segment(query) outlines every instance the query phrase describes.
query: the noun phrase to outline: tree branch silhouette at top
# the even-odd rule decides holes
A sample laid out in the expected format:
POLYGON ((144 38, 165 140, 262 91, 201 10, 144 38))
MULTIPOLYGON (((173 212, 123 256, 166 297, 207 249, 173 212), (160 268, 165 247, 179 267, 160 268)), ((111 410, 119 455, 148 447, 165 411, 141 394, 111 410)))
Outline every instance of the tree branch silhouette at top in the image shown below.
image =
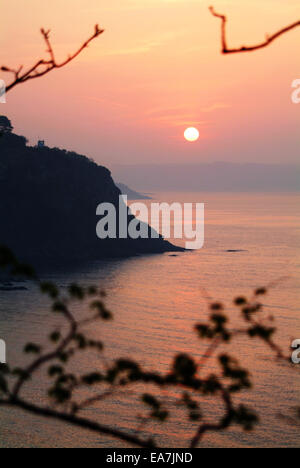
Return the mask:
POLYGON ((35 64, 25 71, 23 71, 24 67, 23 65, 17 69, 13 69, 6 66, 1 66, 1 71, 13 74, 14 78, 12 82, 7 85, 6 92, 8 92, 16 86, 27 81, 41 77, 47 74, 53 70, 58 69, 63 67, 75 59, 82 51, 88 47, 91 42, 99 36, 104 33, 104 30, 99 28, 99 27, 96 23, 93 33, 79 48, 76 52, 69 56, 62 62, 57 62, 53 48, 50 39, 50 30, 41 29, 42 36, 47 46, 47 52, 49 55, 49 59, 40 59, 35 64))
POLYGON ((214 7, 211 6, 209 9, 211 11, 212 15, 216 17, 221 19, 221 32, 222 54, 229 54, 255 51, 264 48, 268 46, 278 38, 283 35, 299 26, 300 26, 300 20, 299 20, 280 30, 270 36, 267 36, 265 41, 253 46, 243 46, 236 48, 229 48, 227 44, 226 30, 227 18, 225 15, 220 14, 215 11, 214 7))

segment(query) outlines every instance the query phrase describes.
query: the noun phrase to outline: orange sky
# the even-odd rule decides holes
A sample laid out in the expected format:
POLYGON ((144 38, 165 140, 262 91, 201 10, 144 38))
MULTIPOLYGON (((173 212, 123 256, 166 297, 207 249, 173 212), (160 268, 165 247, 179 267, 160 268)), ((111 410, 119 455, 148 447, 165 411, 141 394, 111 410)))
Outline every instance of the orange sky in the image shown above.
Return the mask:
MULTIPOLYGON (((264 37, 300 17, 300 0, 214 0, 56 0, 42 2, 38 0, 11 0, 0 13, 1 64, 10 66, 29 65, 44 53, 45 47, 39 34, 39 27, 51 28, 53 44, 58 56, 63 58, 89 36, 96 22, 106 29, 105 34, 92 43, 89 49, 67 67, 38 80, 20 86, 9 94, 5 105, 1 104, 0 111, 11 118, 17 132, 26 135, 32 143, 43 137, 49 146, 58 146, 84 153, 105 165, 134 163, 228 161, 298 162, 300 106, 291 103, 291 82, 300 77, 299 58, 299 28, 282 37, 269 48, 250 54, 224 56, 220 55, 220 22, 209 14, 208 7, 212 2, 217 10, 229 16, 228 41, 231 46, 260 42, 264 37), (192 144, 185 142, 182 136, 185 128, 192 125, 199 129, 201 137, 197 143, 192 144)), ((0 77, 8 81, 8 76, 2 73, 0 77)))

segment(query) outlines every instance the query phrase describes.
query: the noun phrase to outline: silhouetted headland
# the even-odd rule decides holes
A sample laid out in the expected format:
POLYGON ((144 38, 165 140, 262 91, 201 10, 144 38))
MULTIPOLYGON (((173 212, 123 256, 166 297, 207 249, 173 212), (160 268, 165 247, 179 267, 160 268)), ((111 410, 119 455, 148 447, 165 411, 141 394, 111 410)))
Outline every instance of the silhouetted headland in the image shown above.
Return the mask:
MULTIPOLYGON (((42 145, 35 147, 27 146, 26 138, 13 134, 10 122, 3 115, 0 119, 0 214, 1 218, 0 243, 12 248, 18 258, 34 265, 61 264, 65 262, 78 262, 113 257, 124 257, 141 254, 158 253, 184 250, 174 246, 160 237, 156 239, 110 239, 100 240, 96 235, 96 224, 99 219, 96 215, 96 207, 103 202, 110 202, 115 206, 118 214, 120 191, 114 183, 110 171, 82 155, 72 152, 55 148, 51 149, 42 145)), ((129 215, 128 222, 134 218, 129 215)))

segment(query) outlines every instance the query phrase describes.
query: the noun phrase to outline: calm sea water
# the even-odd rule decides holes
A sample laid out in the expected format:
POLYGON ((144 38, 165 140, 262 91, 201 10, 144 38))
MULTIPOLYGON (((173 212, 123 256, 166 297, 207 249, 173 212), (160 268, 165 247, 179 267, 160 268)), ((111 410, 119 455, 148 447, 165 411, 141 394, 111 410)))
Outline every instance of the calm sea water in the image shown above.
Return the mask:
MULTIPOLYGON (((250 294, 253 288, 278 281, 265 299, 266 309, 275 316, 279 328, 278 341, 288 354, 293 339, 300 338, 299 299, 300 264, 299 257, 300 237, 299 194, 169 194, 154 194, 157 200, 187 202, 204 202, 206 207, 205 222, 205 245, 202 250, 188 253, 155 255, 94 263, 72 272, 63 271, 46 274, 45 278, 53 280, 64 287, 72 281, 100 285, 108 291, 108 304, 114 313, 114 322, 107 324, 98 323, 89 330, 92 337, 105 340, 107 359, 120 356, 137 359, 148 369, 168 370, 174 353, 189 352, 198 358, 204 353, 204 345, 198 341, 193 331, 194 324, 207 318, 207 307, 203 289, 213 298, 224 301, 233 326, 240 321, 231 299, 238 294, 250 294), (227 250, 241 250, 231 254, 227 250)), ((244 393, 241 398, 261 415, 261 422, 255 432, 248 434, 235 427, 222 434, 207 434, 200 447, 271 447, 300 445, 300 431, 279 418, 278 413, 290 414, 294 406, 300 405, 300 382, 298 369, 276 362, 268 349, 261 342, 242 339, 234 343, 230 350, 252 373, 255 389, 244 393)), ((0 409, 0 447, 123 447, 122 443, 65 425, 11 410, 0 409)), ((0 293, 0 337, 6 339, 9 362, 22 364, 24 360, 21 352, 24 342, 31 341, 45 343, 48 331, 57 319, 48 313, 46 300, 39 295, 33 286, 27 285, 29 289, 25 292, 0 293)), ((85 415, 126 430, 137 428, 136 417, 145 410, 138 400, 138 396, 128 392, 94 406, 85 415)), ((173 418, 164 425, 153 424, 144 429, 154 435, 161 446, 185 447, 196 426, 186 423, 181 409, 175 409, 173 418)), ((72 364, 78 373, 84 373, 104 365, 98 356, 83 354, 78 362, 72 364)), ((44 387, 45 375, 41 375, 25 389, 26 396, 40 402, 45 400, 44 387)), ((214 419, 220 415, 221 407, 215 400, 205 400, 202 405, 208 417, 214 419)), ((76 314, 84 317, 85 309, 76 305, 76 314)), ((163 397, 169 402, 175 396, 166 392, 163 397)), ((209 371, 214 371, 215 363, 211 361, 209 371)))

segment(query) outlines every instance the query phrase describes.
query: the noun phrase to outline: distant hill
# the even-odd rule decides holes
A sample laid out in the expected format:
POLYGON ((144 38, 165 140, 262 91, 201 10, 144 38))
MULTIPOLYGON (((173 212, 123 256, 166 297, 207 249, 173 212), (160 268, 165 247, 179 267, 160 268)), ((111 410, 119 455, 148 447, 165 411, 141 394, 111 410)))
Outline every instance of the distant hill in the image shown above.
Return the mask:
POLYGON ((26 138, 12 134, 11 130, 2 133, 0 140, 0 244, 5 244, 14 250, 19 258, 33 264, 53 264, 71 261, 95 260, 105 257, 120 257, 148 253, 156 253, 179 250, 161 237, 157 239, 110 239, 100 240, 96 235, 96 225, 100 218, 96 216, 96 207, 103 202, 111 202, 118 209, 120 191, 114 183, 109 170, 81 155, 61 149, 44 147, 39 148, 26 146, 26 138))
POLYGON ((127 195, 128 199, 131 200, 142 200, 142 199, 146 200, 146 199, 150 200, 151 198, 151 197, 144 195, 131 189, 127 186, 121 183, 117 183, 116 185, 120 190, 122 194, 127 195))
POLYGON ((138 190, 143 190, 148 192, 157 191, 181 191, 198 192, 202 191, 215 192, 300 192, 300 164, 278 164, 240 163, 213 162, 211 163, 161 164, 113 165, 112 169, 115 177, 123 181, 130 186, 134 186, 138 190))

